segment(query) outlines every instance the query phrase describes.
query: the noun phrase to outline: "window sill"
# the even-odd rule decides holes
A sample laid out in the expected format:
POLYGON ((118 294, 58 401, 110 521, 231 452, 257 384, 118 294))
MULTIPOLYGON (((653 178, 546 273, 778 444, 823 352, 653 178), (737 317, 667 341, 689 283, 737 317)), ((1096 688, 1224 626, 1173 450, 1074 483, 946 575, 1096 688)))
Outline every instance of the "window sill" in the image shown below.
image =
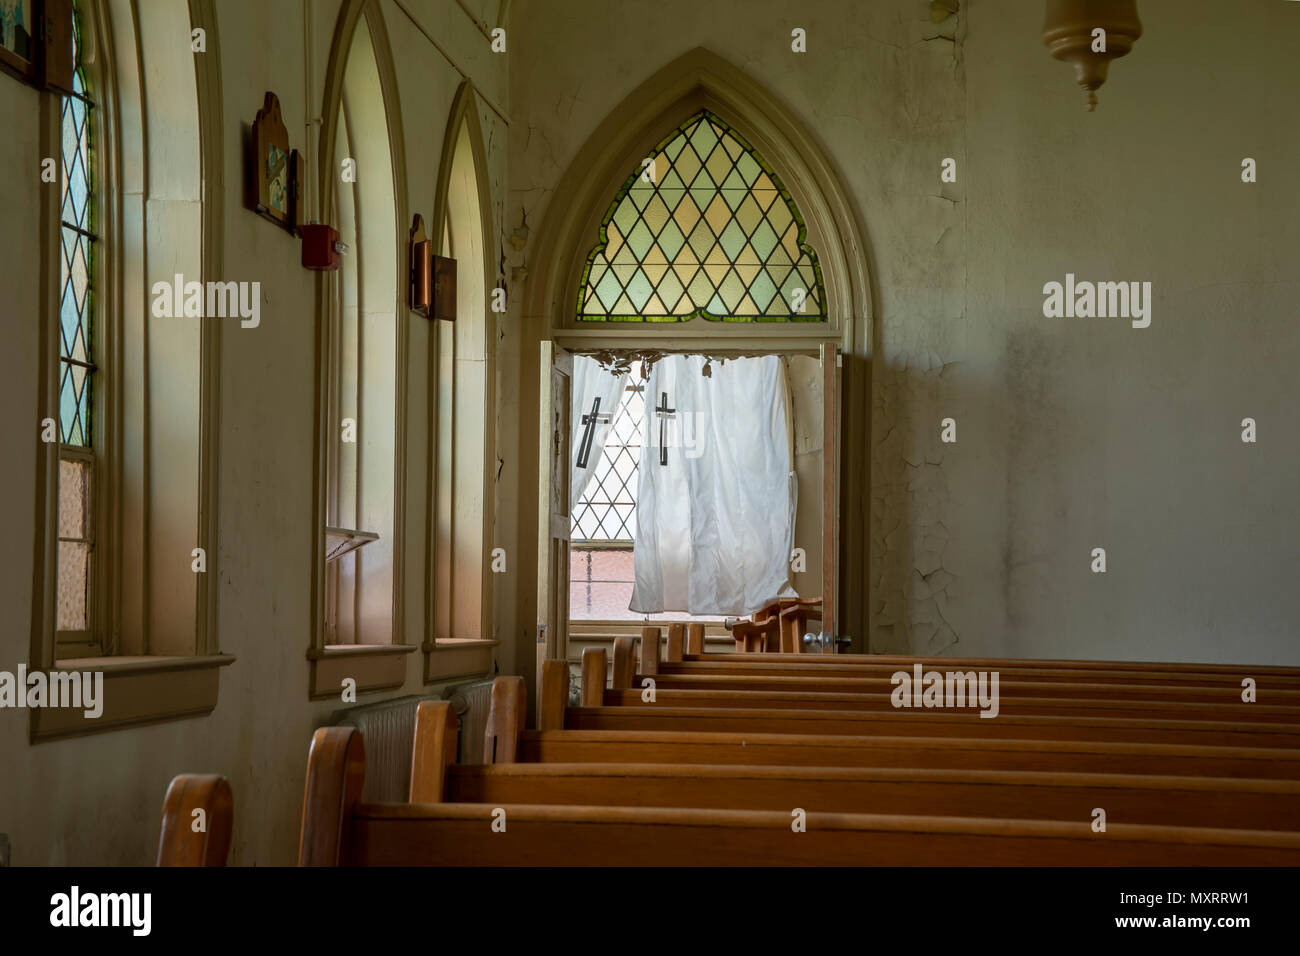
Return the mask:
POLYGON ((91 719, 79 708, 35 708, 30 713, 29 740, 37 743, 207 715, 215 709, 218 698, 220 669, 236 660, 232 655, 217 654, 202 656, 147 656, 74 658, 59 660, 50 672, 86 671, 103 673, 102 715, 91 719))
POLYGON ((494 669, 494 650, 501 642, 493 639, 463 638, 446 638, 431 642, 425 641, 421 648, 424 654, 424 668, 423 683, 428 684, 445 682, 451 680, 481 677, 492 673, 494 669))
POLYGON ((401 644, 346 644, 314 647, 307 654, 310 664, 309 699, 318 700, 336 698, 341 695, 344 679, 355 680, 357 694, 397 688, 404 684, 406 676, 406 655, 418 650, 416 646, 401 644))

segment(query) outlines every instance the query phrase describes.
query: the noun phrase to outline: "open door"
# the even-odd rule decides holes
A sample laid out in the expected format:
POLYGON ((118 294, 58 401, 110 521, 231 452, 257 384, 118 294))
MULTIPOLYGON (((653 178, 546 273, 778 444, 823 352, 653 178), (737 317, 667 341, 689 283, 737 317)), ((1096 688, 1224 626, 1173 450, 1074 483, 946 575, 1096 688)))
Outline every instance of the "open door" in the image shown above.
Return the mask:
POLYGON ((839 564, 838 555, 839 504, 838 415, 840 400, 840 357, 835 344, 822 344, 820 350, 821 369, 823 377, 823 478, 822 501, 823 524, 822 531, 823 557, 823 611, 821 653, 836 653, 839 649, 837 641, 837 603, 839 564))
POLYGON ((539 456, 539 531, 537 624, 537 687, 532 700, 540 702, 542 660, 567 657, 567 633, 569 613, 568 570, 571 522, 570 507, 571 464, 570 460, 571 406, 573 359, 571 354, 548 340, 541 342, 539 456))

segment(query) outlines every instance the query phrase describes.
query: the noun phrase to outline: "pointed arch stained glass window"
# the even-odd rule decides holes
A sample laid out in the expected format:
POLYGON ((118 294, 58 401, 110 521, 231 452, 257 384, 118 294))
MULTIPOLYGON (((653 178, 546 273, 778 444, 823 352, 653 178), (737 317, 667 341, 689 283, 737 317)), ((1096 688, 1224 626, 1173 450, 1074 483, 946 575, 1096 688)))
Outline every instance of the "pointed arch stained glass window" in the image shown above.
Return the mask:
POLYGON ((791 196, 775 172, 740 134, 711 112, 704 109, 680 125, 657 146, 643 166, 628 177, 601 222, 597 244, 588 257, 577 298, 578 321, 680 322, 699 317, 716 321, 755 322, 826 321, 826 295, 816 252, 806 243, 806 226, 791 196))
POLYGON ((75 74, 72 93, 63 99, 61 119, 61 161, 59 351, 58 417, 60 449, 58 484, 58 573, 56 627, 60 641, 82 649, 92 631, 91 594, 95 568, 96 487, 95 424, 92 396, 96 373, 94 315, 98 236, 95 231, 94 114, 96 107, 85 64, 84 5, 72 3, 75 74))

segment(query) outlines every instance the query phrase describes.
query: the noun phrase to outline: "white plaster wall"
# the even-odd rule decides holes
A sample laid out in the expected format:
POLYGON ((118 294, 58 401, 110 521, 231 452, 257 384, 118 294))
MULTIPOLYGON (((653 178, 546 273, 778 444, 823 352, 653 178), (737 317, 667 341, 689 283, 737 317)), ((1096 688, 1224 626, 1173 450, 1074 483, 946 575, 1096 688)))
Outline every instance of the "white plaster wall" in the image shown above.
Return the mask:
POLYGON ((872 651, 1296 663, 1300 518, 1289 504, 1300 461, 1289 435, 1297 407, 1291 383, 1300 337, 1293 322, 1298 198, 1292 173, 1300 147, 1293 102, 1300 66, 1289 47, 1300 29, 1300 4, 1141 0, 1146 34, 1113 70, 1096 113, 1087 114, 1069 68, 1053 60, 1041 44, 1042 2, 967 0, 959 16, 934 26, 926 0, 660 2, 649 15, 643 5, 567 0, 563 4, 519 3, 511 22, 511 202, 539 223, 562 173, 602 119, 650 75, 691 48, 705 45, 762 82, 814 131, 847 189, 865 231, 874 298, 870 471, 851 468, 843 495, 871 494, 870 579, 841 586, 870 589, 872 651), (1069 271, 1082 278, 1151 280, 1156 293, 1153 327, 1136 331, 1115 320, 1047 320, 1041 316, 1043 284, 1069 271), (1239 421, 1249 414, 1260 421, 1260 444, 1242 445, 1239 421), (1240 183, 1240 158, 1250 155, 1262 164, 1259 184, 1240 183), (939 442, 940 421, 949 415, 959 422, 956 446, 939 442), (1108 548, 1108 574, 1089 572, 1091 548, 1108 548), (941 184, 940 162, 957 159, 958 183, 941 184), (790 30, 807 30, 807 54, 790 52, 790 30))

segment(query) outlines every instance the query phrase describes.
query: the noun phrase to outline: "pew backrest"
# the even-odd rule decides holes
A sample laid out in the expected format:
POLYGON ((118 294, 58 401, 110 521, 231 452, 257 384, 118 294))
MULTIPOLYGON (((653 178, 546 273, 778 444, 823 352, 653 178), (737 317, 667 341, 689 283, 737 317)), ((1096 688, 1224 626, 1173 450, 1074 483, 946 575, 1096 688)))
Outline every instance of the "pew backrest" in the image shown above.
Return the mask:
POLYGON ((182 774, 173 778, 165 794, 156 862, 156 866, 225 867, 233 831, 233 794, 227 777, 211 774, 182 774))

